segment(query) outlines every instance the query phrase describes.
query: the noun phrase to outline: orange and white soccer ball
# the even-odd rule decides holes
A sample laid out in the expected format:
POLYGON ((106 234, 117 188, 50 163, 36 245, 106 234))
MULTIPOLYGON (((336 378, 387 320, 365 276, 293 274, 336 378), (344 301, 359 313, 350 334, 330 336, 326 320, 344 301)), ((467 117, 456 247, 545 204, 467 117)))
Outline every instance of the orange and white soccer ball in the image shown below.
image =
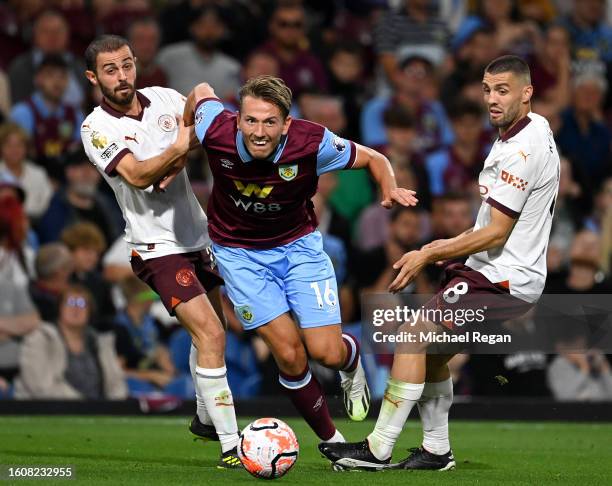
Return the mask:
POLYGON ((273 479, 281 477, 289 471, 297 460, 299 452, 299 446, 297 438, 292 429, 284 422, 275 418, 261 418, 249 424, 241 433, 238 448, 238 455, 245 469, 255 477, 265 479, 273 479))

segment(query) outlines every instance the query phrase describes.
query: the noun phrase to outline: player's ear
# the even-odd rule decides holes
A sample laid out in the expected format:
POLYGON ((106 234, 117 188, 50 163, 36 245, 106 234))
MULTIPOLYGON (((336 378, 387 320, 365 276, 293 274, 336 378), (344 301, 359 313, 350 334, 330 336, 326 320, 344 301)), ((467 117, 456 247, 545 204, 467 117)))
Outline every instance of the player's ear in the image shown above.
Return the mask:
POLYGON ((98 83, 97 78, 94 72, 90 70, 86 70, 85 73, 85 75, 89 81, 93 86, 97 86, 98 83))
POLYGON ((524 103, 529 103, 533 94, 533 87, 532 85, 528 85, 523 88, 523 92, 522 101, 524 103))
POLYGON ((286 118, 285 118, 282 134, 285 135, 287 134, 289 128, 292 121, 292 117, 289 115, 288 114, 286 118))

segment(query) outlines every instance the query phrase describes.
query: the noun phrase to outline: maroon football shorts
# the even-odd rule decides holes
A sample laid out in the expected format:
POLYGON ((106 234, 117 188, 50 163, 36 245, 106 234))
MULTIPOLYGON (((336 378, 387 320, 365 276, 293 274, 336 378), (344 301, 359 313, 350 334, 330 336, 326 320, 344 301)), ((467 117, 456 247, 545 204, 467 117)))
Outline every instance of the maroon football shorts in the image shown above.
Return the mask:
POLYGON ((206 250, 194 252, 175 254, 144 260, 136 253, 132 252, 131 263, 132 269, 136 276, 151 287, 160 297, 169 314, 174 315, 174 309, 180 302, 186 302, 199 295, 211 291, 216 287, 225 283, 214 267, 211 257, 206 250))
POLYGON ((438 291, 424 306, 425 309, 436 309, 443 312, 434 314, 439 317, 440 313, 446 318, 430 319, 454 332, 462 332, 473 329, 475 325, 482 325, 484 330, 500 324, 505 321, 517 318, 526 313, 533 305, 510 294, 507 283, 492 283, 481 273, 461 263, 455 263, 446 267, 444 275, 438 291), (461 315, 461 323, 457 317, 461 315))

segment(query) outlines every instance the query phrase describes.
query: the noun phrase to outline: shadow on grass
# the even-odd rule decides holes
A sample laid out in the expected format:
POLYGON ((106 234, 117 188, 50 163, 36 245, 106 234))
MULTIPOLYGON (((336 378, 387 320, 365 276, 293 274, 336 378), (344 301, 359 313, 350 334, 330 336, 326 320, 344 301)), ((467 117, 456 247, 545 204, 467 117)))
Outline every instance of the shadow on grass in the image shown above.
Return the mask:
POLYGON ((0 453, 4 456, 13 456, 23 458, 27 456, 35 458, 44 458, 81 459, 102 460, 141 464, 143 463, 182 466, 202 467, 203 466, 216 467, 218 461, 214 460, 190 459, 184 459, 173 457, 159 458, 154 458, 142 456, 118 455, 99 453, 93 453, 69 451, 45 451, 24 449, 22 450, 0 450, 0 453))
POLYGON ((492 470, 495 468, 489 464, 467 460, 462 461, 458 461, 457 466, 457 470, 463 471, 464 470, 492 470))

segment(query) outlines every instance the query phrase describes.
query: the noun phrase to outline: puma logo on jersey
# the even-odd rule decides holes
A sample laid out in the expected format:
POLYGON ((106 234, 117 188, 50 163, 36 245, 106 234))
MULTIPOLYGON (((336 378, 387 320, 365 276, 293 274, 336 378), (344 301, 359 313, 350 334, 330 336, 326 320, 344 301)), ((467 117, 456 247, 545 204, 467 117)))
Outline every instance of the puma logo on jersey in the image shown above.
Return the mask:
POLYGON ((139 143, 136 137, 136 133, 134 133, 134 136, 125 135, 124 137, 125 141, 133 141, 138 144, 140 144, 139 143))
POLYGON ((527 157, 531 154, 526 154, 521 150, 520 152, 519 150, 519 154, 524 160, 525 163, 527 161, 527 157))
POLYGON ((520 190, 525 191, 526 186, 527 186, 529 182, 519 177, 515 176, 508 172, 502 169, 501 179, 505 182, 514 187, 520 190))
POLYGON ((274 186, 266 186, 260 187, 259 185, 250 183, 245 186, 241 181, 233 180, 234 184, 239 192, 243 195, 249 197, 254 194, 258 198, 262 199, 268 197, 272 191, 274 186))

